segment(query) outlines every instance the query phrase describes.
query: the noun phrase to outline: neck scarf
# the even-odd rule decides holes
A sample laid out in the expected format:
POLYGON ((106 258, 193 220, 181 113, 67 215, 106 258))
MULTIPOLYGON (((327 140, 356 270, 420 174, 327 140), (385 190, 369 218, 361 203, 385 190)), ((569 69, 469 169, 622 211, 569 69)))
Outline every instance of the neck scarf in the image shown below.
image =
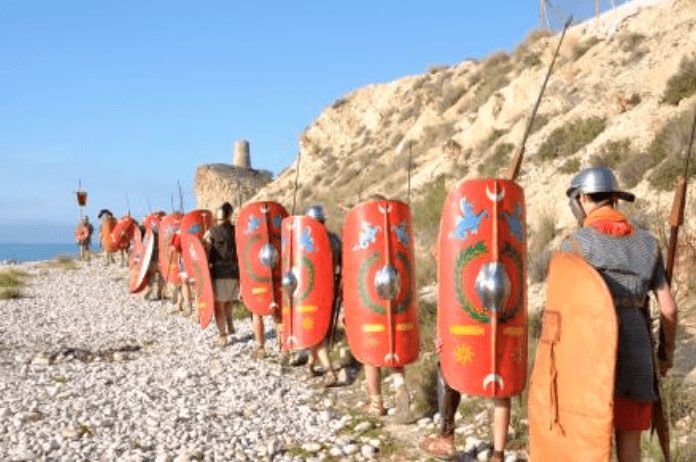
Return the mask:
POLYGON ((633 233, 633 227, 628 221, 625 215, 616 210, 610 205, 601 206, 590 212, 583 222, 584 227, 591 227, 604 234, 615 236, 626 236, 633 233))

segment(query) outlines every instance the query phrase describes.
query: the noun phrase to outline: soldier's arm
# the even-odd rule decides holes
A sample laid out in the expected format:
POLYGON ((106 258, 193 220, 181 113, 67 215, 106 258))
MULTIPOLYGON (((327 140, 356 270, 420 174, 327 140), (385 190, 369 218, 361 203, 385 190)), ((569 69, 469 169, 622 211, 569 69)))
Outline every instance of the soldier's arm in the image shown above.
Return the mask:
POLYGON ((666 358, 659 361, 660 372, 663 376, 673 365, 673 360, 676 343, 676 336, 678 316, 678 309, 669 285, 666 283, 654 291, 660 307, 660 314, 661 324, 664 334, 664 339, 663 348, 666 358))

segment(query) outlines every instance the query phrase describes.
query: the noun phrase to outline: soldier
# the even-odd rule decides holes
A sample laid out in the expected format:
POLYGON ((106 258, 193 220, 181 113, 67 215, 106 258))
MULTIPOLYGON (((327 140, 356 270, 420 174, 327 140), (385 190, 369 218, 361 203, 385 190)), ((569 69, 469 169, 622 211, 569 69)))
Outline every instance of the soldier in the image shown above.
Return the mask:
MULTIPOLYGON (((110 210, 106 209, 101 209, 97 218, 101 220, 100 233, 100 243, 105 255, 105 265, 108 266, 112 263, 115 263, 114 250, 115 245, 112 240, 111 233, 116 223, 116 221, 110 210)), ((122 257, 122 263, 123 261, 123 255, 122 257)))
POLYGON ((420 445, 421 449, 437 457, 449 458, 455 456, 454 419, 462 393, 489 398, 493 401, 492 449, 489 460, 503 462, 510 417, 510 399, 523 391, 526 379, 526 286, 524 267, 526 242, 524 193, 518 185, 510 180, 482 178, 460 182, 448 197, 443 210, 438 247, 438 323, 435 347, 440 359, 440 374, 438 378, 438 402, 442 423, 438 436, 424 438, 420 445))
MULTIPOLYGON (((667 280, 658 240, 648 232, 635 226, 616 207, 619 200, 632 202, 635 198, 633 194, 620 190, 616 178, 611 170, 605 167, 591 167, 583 170, 573 178, 566 194, 570 199, 570 208, 581 226, 561 243, 561 251, 578 254, 597 270, 602 277, 614 302, 618 324, 618 340, 614 384, 614 423, 618 461, 640 461, 641 432, 650 429, 653 403, 659 399, 655 379, 655 366, 663 377, 672 366, 677 324, 677 308, 667 280), (664 337, 662 345, 666 355, 655 365, 651 342, 650 321, 642 308, 651 290, 659 303, 664 337)), ((574 435, 566 435, 569 440, 574 435)))
POLYGON ((235 238, 235 229, 231 222, 233 208, 229 202, 225 202, 221 207, 216 210, 216 225, 206 232, 203 239, 206 244, 209 253, 208 260, 210 265, 215 297, 215 318, 219 333, 219 346, 224 348, 228 343, 228 335, 234 334, 234 329, 231 310, 234 302, 238 301, 239 285, 239 271, 235 238))
POLYGON ((410 212, 407 204, 389 200, 381 195, 373 195, 366 202, 355 207, 348 214, 344 228, 344 267, 343 282, 346 304, 344 322, 349 343, 354 356, 363 364, 369 399, 364 411, 372 416, 383 416, 387 414, 382 400, 381 371, 382 367, 392 367, 393 383, 396 389, 396 412, 394 417, 397 422, 408 423, 413 419, 410 409, 410 399, 403 366, 416 360, 419 352, 419 338, 417 306, 413 265, 413 243, 410 225, 410 212))
MULTIPOLYGON (((319 361, 322 365, 325 371, 325 375, 323 383, 324 387, 330 387, 335 385, 337 381, 336 375, 330 360, 328 347, 329 339, 336 327, 332 324, 335 318, 336 310, 340 310, 340 305, 341 295, 340 291, 341 265, 341 240, 339 236, 327 229, 332 254, 334 281, 334 292, 331 317, 332 321, 327 336, 321 344, 309 351, 309 358, 307 363, 308 373, 309 377, 314 377, 316 373, 313 366, 319 361)), ((325 226, 325 217, 323 209, 320 205, 314 205, 306 209, 305 215, 315 219, 325 226)))
POLYGON ((181 285, 176 287, 176 302, 177 310, 185 316, 191 315, 193 311, 190 288, 189 286, 190 280, 184 268, 183 264, 181 238, 181 229, 179 228, 173 233, 170 245, 170 250, 172 253, 172 258, 176 259, 179 270, 179 274, 181 281, 181 285))
POLYGON ((90 253, 91 240, 94 230, 94 228, 90 222, 88 216, 84 216, 78 225, 76 231, 76 242, 79 247, 79 258, 88 262, 91 262, 91 251, 90 253))

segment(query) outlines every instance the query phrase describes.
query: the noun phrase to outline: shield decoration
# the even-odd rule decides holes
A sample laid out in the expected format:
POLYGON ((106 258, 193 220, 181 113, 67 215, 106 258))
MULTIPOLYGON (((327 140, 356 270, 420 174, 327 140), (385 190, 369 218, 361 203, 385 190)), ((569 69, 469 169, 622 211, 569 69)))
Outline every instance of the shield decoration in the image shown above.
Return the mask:
POLYGON ((438 310, 437 333, 443 344, 440 360, 444 380, 453 388, 465 394, 487 397, 507 397, 516 395, 524 389, 526 380, 527 351, 526 302, 526 234, 524 192, 520 186, 509 180, 485 178, 461 181, 447 197, 441 218, 438 247, 438 310))
POLYGON ((158 246, 159 251, 158 254, 160 272, 167 283, 181 285, 181 280, 178 263, 179 258, 176 251, 172 248, 171 244, 174 234, 179 230, 182 214, 177 213, 173 213, 162 218, 159 223, 158 246))
POLYGON ((196 235, 183 233, 182 238, 183 263, 187 274, 192 278, 194 282, 193 286, 199 320, 199 323, 204 330, 211 321, 214 311, 214 302, 215 302, 213 289, 206 252, 200 240, 196 235))
POLYGON ((349 345, 353 354, 361 363, 379 367, 400 367, 416 360, 419 354, 419 329, 417 299, 415 287, 414 249, 409 206, 402 202, 378 200, 366 202, 350 210, 346 218, 343 230, 343 279, 346 332, 349 345))
POLYGON ((123 250, 127 249, 130 242, 131 241, 136 224, 134 219, 129 214, 119 219, 114 228, 112 229, 111 234, 112 239, 117 246, 119 250, 123 250))
POLYGON ((129 288, 130 293, 138 293, 144 289, 148 282, 148 272, 151 262, 155 244, 155 237, 152 229, 147 229, 144 237, 140 251, 136 253, 133 270, 131 270, 131 274, 129 288))
POLYGON ((281 266, 280 262, 281 226, 282 220, 289 215, 285 208, 277 202, 254 202, 246 205, 240 209, 235 232, 236 245, 240 254, 240 293, 245 306, 253 313, 264 316, 277 312, 280 307, 282 294, 281 289, 281 266))
POLYGON ((283 219, 281 225, 282 287, 283 291, 282 304, 282 314, 281 343, 283 350, 312 348, 322 342, 327 334, 331 319, 334 290, 334 283, 331 246, 326 228, 318 221, 308 216, 290 216, 283 219))
POLYGON ((578 254, 557 252, 551 259, 547 280, 546 304, 542 319, 542 332, 537 347, 534 365, 530 380, 528 403, 530 446, 530 460, 536 461, 577 459, 580 454, 583 460, 611 461, 615 366, 617 349, 618 327, 613 300, 604 280, 596 270, 578 254))
POLYGON ((117 243, 113 240, 112 236, 112 232, 116 225, 117 221, 114 217, 110 216, 103 219, 101 224, 100 231, 101 244, 103 249, 108 253, 112 253, 119 250, 117 243))
POLYGON ((211 228, 213 220, 212 213, 206 209, 196 209, 184 215, 181 220, 181 228, 182 240, 184 235, 193 235, 201 239, 207 230, 211 228))

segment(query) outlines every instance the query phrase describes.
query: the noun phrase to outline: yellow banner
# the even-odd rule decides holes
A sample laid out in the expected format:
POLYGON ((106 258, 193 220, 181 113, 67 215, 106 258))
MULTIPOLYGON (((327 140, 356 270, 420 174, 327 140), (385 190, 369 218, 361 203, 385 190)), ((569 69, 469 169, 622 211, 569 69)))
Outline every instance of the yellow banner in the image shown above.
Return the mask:
POLYGON ((397 323, 396 328, 397 331, 409 331, 413 329, 414 327, 413 323, 409 322, 404 322, 406 323, 397 323))
POLYGON ((260 286, 261 287, 256 287, 252 288, 252 294, 255 295, 266 293, 268 292, 268 289, 269 288, 260 286))
POLYGON ((452 335, 463 336, 483 336, 485 331, 484 326, 470 325, 451 325, 450 328, 450 332, 452 335))
POLYGON ((317 306, 311 305, 301 305, 299 308, 299 312, 302 313, 310 313, 315 312, 318 310, 317 306))

